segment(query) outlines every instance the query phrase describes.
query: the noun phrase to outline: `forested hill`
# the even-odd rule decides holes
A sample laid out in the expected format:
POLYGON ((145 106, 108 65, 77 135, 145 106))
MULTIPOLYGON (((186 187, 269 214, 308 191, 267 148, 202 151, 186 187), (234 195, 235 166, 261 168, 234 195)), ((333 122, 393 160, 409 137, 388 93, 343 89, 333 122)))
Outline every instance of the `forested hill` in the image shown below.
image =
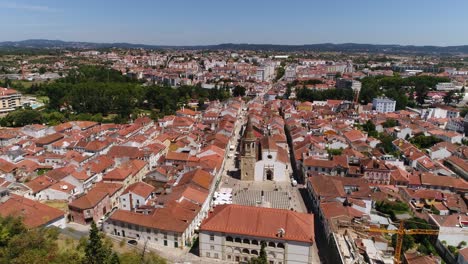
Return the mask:
POLYGON ((289 52, 298 51, 309 51, 328 52, 332 51, 351 52, 392 53, 406 53, 429 54, 459 54, 461 53, 468 54, 468 45, 452 46, 422 46, 400 45, 386 45, 364 44, 351 43, 337 44, 327 43, 317 44, 295 45, 259 44, 236 44, 230 43, 214 45, 175 46, 138 44, 126 43, 101 43, 83 42, 55 40, 37 39, 17 41, 10 41, 0 42, 0 49, 8 49, 12 50, 19 49, 67 49, 71 48, 80 49, 89 49, 110 48, 114 47, 119 48, 167 49, 184 49, 197 50, 201 49, 208 50, 244 50, 267 51, 289 52))

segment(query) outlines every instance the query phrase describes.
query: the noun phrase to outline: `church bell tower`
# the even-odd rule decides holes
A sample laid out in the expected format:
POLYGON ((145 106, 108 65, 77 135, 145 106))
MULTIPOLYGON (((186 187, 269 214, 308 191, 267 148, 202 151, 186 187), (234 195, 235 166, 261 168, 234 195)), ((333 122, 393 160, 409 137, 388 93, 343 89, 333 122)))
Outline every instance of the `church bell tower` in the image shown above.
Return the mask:
POLYGON ((248 181, 254 181, 255 171, 255 163, 257 162, 258 150, 257 138, 255 137, 253 129, 250 118, 249 118, 243 138, 241 142, 241 158, 240 162, 241 176, 241 180, 248 181))

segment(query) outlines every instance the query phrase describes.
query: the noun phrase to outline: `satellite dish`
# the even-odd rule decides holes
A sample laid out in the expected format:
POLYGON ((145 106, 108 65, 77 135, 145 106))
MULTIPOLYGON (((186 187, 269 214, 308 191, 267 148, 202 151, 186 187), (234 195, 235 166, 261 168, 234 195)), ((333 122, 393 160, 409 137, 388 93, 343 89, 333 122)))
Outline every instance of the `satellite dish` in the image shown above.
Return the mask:
POLYGON ((62 186, 61 187, 62 190, 67 190, 68 188, 68 186, 66 185, 64 185, 62 186))

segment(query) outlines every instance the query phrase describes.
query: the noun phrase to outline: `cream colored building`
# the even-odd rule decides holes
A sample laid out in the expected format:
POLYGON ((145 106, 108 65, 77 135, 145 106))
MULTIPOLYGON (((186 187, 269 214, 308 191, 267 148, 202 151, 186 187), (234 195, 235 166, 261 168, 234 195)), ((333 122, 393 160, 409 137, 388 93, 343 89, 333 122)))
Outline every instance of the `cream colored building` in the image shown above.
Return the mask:
POLYGON ((320 263, 314 237, 314 226, 313 215, 286 210, 238 205, 217 205, 201 225, 199 235, 199 252, 201 257, 207 259, 217 259, 225 263, 246 263, 252 258, 259 256, 262 242, 266 244, 265 249, 268 263, 275 264, 291 264, 320 263))
POLYGON ((21 107, 21 94, 15 90, 13 89, 0 87, 0 114, 9 112, 13 111, 18 108, 21 107))

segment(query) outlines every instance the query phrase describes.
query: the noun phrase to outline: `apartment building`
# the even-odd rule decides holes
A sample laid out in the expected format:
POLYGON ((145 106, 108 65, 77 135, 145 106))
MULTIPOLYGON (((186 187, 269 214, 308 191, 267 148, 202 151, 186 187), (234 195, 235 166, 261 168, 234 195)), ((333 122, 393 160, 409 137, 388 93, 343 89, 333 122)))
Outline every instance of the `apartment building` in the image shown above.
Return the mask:
POLYGON ((9 112, 13 111, 18 108, 21 107, 21 94, 15 90, 13 89, 0 87, 0 114, 9 112))

